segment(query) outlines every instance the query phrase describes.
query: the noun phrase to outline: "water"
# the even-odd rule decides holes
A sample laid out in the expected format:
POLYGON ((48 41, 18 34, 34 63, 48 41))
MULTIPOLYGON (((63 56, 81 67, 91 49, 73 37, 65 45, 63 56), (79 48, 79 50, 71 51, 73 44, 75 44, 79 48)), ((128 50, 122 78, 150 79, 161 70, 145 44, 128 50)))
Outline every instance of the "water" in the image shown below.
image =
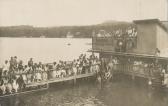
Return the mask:
MULTIPOLYGON (((49 88, 48 90, 31 93, 30 94, 13 96, 5 98, 0 98, 0 106, 168 106, 168 92, 149 89, 147 86, 143 86, 148 83, 146 82, 137 83, 136 81, 132 81, 123 79, 111 82, 100 88, 99 85, 95 84, 94 81, 80 82, 76 85, 72 87, 72 84, 60 84, 49 88)), ((75 39, 53 38, 0 38, 0 63, 4 62, 4 60, 16 55, 20 59, 21 59, 26 63, 29 58, 33 57, 35 61, 49 62, 61 60, 72 60, 77 57, 82 53, 86 53, 87 50, 91 48, 91 45, 86 45, 91 43, 91 39, 75 39), (66 45, 69 43, 70 45, 66 45)))
POLYGON ((54 86, 45 91, 41 91, 29 94, 23 95, 2 99, 0 99, 1 102, 4 102, 4 106, 167 106, 168 104, 168 97, 167 92, 163 92, 155 90, 150 89, 147 87, 143 86, 143 84, 138 84, 132 81, 128 81, 124 79, 125 80, 120 80, 113 82, 108 83, 101 88, 96 84, 92 81, 87 82, 83 83, 81 82, 74 86, 70 85, 72 84, 67 84, 54 86))
POLYGON ((91 39, 76 39, 58 38, 0 38, 0 64, 2 64, 6 59, 9 60, 11 56, 17 56, 19 60, 23 60, 26 65, 28 60, 31 57, 33 57, 35 62, 39 62, 40 61, 44 63, 50 63, 54 61, 65 60, 70 61, 77 58, 82 53, 87 53, 87 50, 91 48, 91 45, 88 45, 91 43, 91 39))

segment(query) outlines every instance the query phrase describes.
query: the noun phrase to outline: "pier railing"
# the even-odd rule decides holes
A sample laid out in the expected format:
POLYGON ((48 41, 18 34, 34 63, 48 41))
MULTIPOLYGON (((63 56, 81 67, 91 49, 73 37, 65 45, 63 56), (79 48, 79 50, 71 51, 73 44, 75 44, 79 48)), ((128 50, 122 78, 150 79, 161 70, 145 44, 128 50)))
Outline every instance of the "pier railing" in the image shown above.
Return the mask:
POLYGON ((150 78, 155 79, 156 77, 155 73, 159 71, 160 72, 162 72, 158 69, 153 67, 145 67, 141 65, 136 65, 122 64, 114 64, 114 65, 113 69, 115 73, 120 73, 129 75, 141 77, 146 78, 150 78))

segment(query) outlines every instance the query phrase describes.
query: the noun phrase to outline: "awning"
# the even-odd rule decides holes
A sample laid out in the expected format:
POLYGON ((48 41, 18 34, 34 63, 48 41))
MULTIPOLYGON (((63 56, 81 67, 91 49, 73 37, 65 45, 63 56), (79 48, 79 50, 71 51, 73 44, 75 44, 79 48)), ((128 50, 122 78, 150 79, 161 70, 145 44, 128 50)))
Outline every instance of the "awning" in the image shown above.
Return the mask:
POLYGON ((121 52, 110 51, 98 50, 88 50, 88 52, 102 53, 115 55, 128 56, 134 57, 138 57, 142 58, 140 57, 145 58, 151 58, 156 59, 156 58, 160 60, 168 60, 168 57, 163 57, 154 55, 144 54, 131 53, 121 52))

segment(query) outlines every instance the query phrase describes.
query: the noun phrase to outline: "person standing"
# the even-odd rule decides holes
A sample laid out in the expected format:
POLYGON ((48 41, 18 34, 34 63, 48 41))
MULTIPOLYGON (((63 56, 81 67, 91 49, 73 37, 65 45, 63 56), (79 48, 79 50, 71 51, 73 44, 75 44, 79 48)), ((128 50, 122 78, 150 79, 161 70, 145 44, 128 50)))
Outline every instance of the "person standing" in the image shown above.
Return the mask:
POLYGON ((15 68, 14 67, 14 57, 11 57, 10 62, 9 60, 10 63, 9 72, 13 72, 15 68))
POLYGON ((5 60, 5 62, 2 68, 2 76, 5 75, 7 75, 8 74, 10 65, 9 66, 8 60, 5 60))
POLYGON ((28 60, 28 65, 29 67, 33 67, 33 58, 30 58, 29 62, 28 60))
POLYGON ((18 65, 17 56, 14 56, 14 68, 17 69, 18 67, 18 65))
POLYGON ((18 71, 20 72, 24 71, 23 61, 21 59, 18 64, 18 71))
POLYGON ((56 71, 57 69, 57 63, 55 62, 53 62, 53 70, 56 71))

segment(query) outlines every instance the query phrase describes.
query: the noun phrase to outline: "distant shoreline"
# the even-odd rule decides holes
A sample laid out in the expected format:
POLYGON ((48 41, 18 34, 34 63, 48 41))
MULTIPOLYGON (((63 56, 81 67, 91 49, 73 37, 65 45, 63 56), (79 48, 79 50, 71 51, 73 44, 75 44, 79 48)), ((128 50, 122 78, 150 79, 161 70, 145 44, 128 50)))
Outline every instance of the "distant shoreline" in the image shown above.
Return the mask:
POLYGON ((80 37, 75 37, 71 38, 63 37, 43 37, 45 38, 39 37, 6 37, 0 36, 0 38, 39 38, 43 39, 48 38, 58 38, 62 39, 60 38, 67 39, 91 39, 91 37, 86 37, 88 38, 84 37, 86 38, 80 37))
POLYGON ((109 21, 111 22, 107 22, 100 24, 95 25, 81 26, 69 26, 51 27, 35 27, 27 25, 15 26, 8 26, 6 27, 0 26, 0 37, 10 37, 15 38, 13 37, 28 38, 67 38, 65 37, 74 38, 91 38, 93 34, 94 33, 92 32, 97 33, 101 30, 107 30, 105 31, 110 32, 114 30, 121 29, 125 29, 130 26, 132 26, 136 25, 131 22, 127 22, 109 21))

